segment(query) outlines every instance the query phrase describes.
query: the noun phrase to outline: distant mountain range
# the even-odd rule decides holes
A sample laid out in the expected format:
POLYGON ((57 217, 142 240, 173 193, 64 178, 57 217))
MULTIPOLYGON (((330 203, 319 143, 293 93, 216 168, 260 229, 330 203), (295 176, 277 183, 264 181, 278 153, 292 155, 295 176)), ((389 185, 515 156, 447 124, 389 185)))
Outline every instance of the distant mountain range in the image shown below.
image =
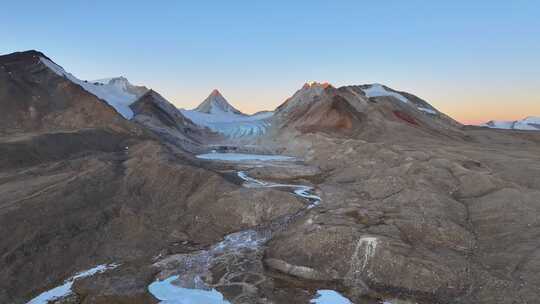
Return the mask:
POLYGON ((501 121, 493 120, 483 124, 481 126, 498 129, 519 130, 523 130, 540 131, 540 117, 531 116, 521 120, 509 121, 501 121))

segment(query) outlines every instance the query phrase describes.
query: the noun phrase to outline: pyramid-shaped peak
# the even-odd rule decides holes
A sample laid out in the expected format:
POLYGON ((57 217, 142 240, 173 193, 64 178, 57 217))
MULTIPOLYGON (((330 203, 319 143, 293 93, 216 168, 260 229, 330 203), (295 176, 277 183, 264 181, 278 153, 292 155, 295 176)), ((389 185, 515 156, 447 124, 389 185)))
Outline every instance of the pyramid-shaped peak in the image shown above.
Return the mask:
POLYGON ((214 89, 210 94, 195 110, 199 112, 211 114, 220 114, 227 113, 231 114, 246 115, 232 106, 219 91, 218 89, 214 89))
POLYGON ((211 96, 222 96, 222 95, 219 91, 218 89, 213 89, 213 90, 210 95, 211 96))

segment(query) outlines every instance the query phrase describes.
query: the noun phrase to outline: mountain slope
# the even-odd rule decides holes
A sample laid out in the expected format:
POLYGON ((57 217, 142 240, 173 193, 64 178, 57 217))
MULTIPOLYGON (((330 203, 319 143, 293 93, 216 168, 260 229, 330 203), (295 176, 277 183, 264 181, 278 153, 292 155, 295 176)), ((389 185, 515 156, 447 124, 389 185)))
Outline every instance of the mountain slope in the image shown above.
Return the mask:
POLYGON ((200 144, 200 138, 204 135, 208 137, 213 136, 210 133, 194 123, 183 115, 181 111, 155 91, 149 90, 130 106, 134 114, 132 120, 144 126, 160 136, 167 141, 189 150, 193 150, 195 145, 200 144))
POLYGON ((389 136, 396 136, 404 130, 418 134, 435 133, 456 136, 460 136, 460 124, 437 110, 427 102, 411 94, 393 90, 380 84, 353 86, 347 86, 336 88, 327 83, 319 83, 314 82, 305 85, 276 109, 276 116, 280 123, 281 128, 291 127, 302 132, 317 132, 317 131, 350 136, 355 134, 367 136, 371 138, 385 134, 389 136))

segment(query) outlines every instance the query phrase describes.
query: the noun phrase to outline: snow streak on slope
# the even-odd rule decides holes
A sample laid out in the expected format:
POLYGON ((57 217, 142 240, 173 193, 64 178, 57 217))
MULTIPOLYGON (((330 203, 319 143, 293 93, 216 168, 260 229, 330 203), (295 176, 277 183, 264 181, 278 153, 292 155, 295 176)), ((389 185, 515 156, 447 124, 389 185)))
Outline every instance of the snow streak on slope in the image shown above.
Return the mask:
POLYGON ((99 265, 86 271, 80 272, 66 280, 63 285, 57 287, 44 292, 39 295, 26 303, 29 304, 46 304, 64 297, 72 293, 71 288, 75 280, 87 277, 92 276, 98 273, 102 273, 108 270, 113 269, 119 266, 118 264, 110 264, 106 265, 99 265))
POLYGON ((252 115, 250 116, 215 110, 211 113, 205 113, 194 110, 181 110, 182 114, 198 125, 204 126, 214 131, 225 135, 232 138, 238 138, 248 136, 255 136, 264 134, 270 126, 269 118, 273 116, 273 112, 268 112, 252 115))
POLYGON ((46 58, 41 57, 39 60, 54 72, 60 76, 65 77, 74 83, 81 86, 84 89, 90 93, 103 100, 116 109, 124 118, 129 119, 133 118, 133 113, 129 106, 132 103, 139 97, 136 92, 128 89, 129 86, 134 87, 124 78, 115 78, 98 81, 94 83, 84 81, 79 79, 67 72, 61 67, 46 58), (105 80, 108 82, 104 84, 105 80))
POLYGON ((535 117, 531 116, 526 118, 522 120, 512 121, 490 121, 481 125, 486 127, 500 129, 526 130, 540 131, 540 117, 535 117))

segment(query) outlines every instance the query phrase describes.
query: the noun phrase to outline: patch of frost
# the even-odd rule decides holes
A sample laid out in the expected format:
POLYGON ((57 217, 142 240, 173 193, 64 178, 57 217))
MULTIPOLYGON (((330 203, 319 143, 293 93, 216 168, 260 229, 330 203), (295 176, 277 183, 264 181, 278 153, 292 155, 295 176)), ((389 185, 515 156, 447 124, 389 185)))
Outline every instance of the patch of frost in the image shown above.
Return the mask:
POLYGON ((310 303, 319 304, 352 304, 352 302, 348 299, 343 296, 339 293, 333 290, 318 290, 317 293, 316 298, 312 299, 311 299, 310 303))
POLYGON ((407 98, 402 95, 392 91, 390 91, 386 89, 380 84, 373 84, 367 89, 363 89, 364 92, 367 97, 371 97, 388 96, 396 98, 401 101, 408 104, 409 100, 407 98))
POLYGON ((71 277, 64 281, 64 284, 44 292, 27 302, 27 304, 46 304, 53 301, 67 296, 72 293, 71 288, 75 280, 87 277, 92 276, 98 273, 102 273, 108 270, 113 269, 119 266, 118 264, 109 264, 99 265, 86 271, 80 272, 71 277))

